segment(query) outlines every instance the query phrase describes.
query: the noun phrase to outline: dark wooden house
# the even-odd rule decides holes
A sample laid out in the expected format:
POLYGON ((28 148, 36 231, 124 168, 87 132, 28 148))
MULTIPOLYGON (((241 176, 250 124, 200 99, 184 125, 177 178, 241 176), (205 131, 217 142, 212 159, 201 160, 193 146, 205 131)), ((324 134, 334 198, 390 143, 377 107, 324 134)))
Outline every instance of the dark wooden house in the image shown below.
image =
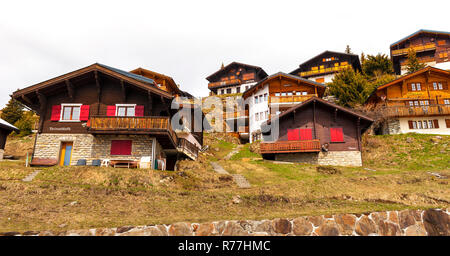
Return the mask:
POLYGON ((37 165, 76 165, 79 159, 89 161, 109 159, 119 163, 126 162, 138 163, 142 158, 150 158, 151 167, 155 168, 158 159, 165 159, 167 169, 173 169, 176 161, 184 156, 195 160, 202 141, 202 135, 196 138, 198 143, 193 143, 185 138, 179 138, 172 127, 171 118, 177 111, 170 108, 172 101, 175 97, 172 92, 157 85, 153 79, 97 63, 86 67, 17 91, 11 96, 35 111, 40 117, 38 130, 32 164, 37 165))
POLYGON ((437 31, 431 30, 424 30, 422 29, 395 42, 390 45, 390 52, 395 74, 402 75, 407 72, 406 68, 408 52, 410 50, 414 50, 420 62, 429 66, 433 66, 442 69, 450 69, 450 63, 449 59, 450 51, 450 32, 437 31))
POLYGON ((257 82, 263 79, 268 76, 266 72, 260 67, 241 63, 237 62, 233 62, 228 65, 223 67, 219 70, 212 74, 206 78, 209 82, 208 87, 213 95, 218 95, 237 94, 242 93, 253 85, 257 82))
POLYGON ((312 80, 319 83, 326 83, 331 82, 335 74, 344 69, 349 68, 353 68, 354 70, 361 71, 361 66, 359 58, 357 55, 338 52, 328 51, 324 51, 324 52, 314 57, 299 65, 300 67, 289 73, 298 76, 312 80))
POLYGON ((263 136, 263 141, 260 145, 260 151, 264 158, 281 161, 302 162, 325 165, 362 166, 361 153, 361 136, 370 126, 374 121, 370 118, 357 113, 351 110, 337 105, 316 97, 313 97, 297 105, 270 120, 262 126, 263 136))
POLYGON ((3 159, 4 151, 6 143, 7 137, 12 131, 19 131, 19 129, 2 119, 0 119, 0 160, 3 159))

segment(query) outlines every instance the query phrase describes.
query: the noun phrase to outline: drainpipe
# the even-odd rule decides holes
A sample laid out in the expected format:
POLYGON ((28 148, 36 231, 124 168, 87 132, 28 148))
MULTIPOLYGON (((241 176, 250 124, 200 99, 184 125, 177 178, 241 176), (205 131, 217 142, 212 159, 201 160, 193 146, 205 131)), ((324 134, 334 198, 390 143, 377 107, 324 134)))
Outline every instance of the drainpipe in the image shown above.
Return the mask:
POLYGON ((152 164, 151 169, 156 169, 154 168, 156 161, 155 157, 156 143, 156 138, 153 138, 152 143, 152 164))

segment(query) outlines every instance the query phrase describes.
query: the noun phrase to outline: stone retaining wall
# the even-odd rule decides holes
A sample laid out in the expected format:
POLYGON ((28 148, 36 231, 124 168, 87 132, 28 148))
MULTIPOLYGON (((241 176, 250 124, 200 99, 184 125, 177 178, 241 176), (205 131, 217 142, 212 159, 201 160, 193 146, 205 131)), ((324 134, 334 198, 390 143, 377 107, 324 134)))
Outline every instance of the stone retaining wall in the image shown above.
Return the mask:
POLYGON ((308 153, 299 153, 277 154, 275 156, 275 161, 281 161, 296 162, 314 164, 325 165, 348 166, 362 166, 362 160, 360 151, 328 151, 330 152, 308 153))
POLYGON ((234 221, 219 221, 199 224, 186 222, 175 223, 170 225, 130 226, 115 228, 101 228, 81 230, 72 230, 60 232, 44 231, 29 231, 21 233, 13 232, 1 233, 0 235, 68 236, 287 236, 372 236, 450 236, 450 208, 443 210, 438 209, 422 210, 411 210, 380 212, 361 214, 350 214, 326 215, 288 219, 283 218, 279 219, 256 221, 252 220, 234 221))

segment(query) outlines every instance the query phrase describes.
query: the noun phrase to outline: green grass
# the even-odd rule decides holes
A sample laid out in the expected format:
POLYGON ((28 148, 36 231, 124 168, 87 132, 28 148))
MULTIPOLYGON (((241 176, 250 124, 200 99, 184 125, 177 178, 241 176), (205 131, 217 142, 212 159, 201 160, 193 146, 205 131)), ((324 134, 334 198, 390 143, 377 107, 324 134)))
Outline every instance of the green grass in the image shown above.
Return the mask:
POLYGON ((258 154, 250 151, 249 146, 250 148, 250 144, 245 144, 239 152, 231 157, 231 160, 240 160, 244 158, 259 158, 262 157, 258 154))

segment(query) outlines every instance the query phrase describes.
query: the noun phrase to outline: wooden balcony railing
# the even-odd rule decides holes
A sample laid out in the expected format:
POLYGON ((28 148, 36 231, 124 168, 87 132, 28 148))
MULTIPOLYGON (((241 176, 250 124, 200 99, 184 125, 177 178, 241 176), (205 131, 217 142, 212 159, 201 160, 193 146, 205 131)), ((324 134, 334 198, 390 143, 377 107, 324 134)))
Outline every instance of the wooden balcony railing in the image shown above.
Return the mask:
POLYGON ((438 104, 440 105, 417 106, 418 107, 402 106, 390 106, 384 107, 382 108, 382 112, 388 117, 397 117, 418 116, 422 116, 445 115, 450 115, 450 105, 444 105, 438 104))
POLYGON ((299 103, 305 101, 310 98, 314 96, 318 97, 317 96, 317 94, 310 94, 306 95, 299 95, 281 96, 271 96, 269 99, 270 104, 285 103, 292 103, 297 102, 299 103))
POLYGON ((243 111, 229 112, 224 112, 223 114, 223 118, 226 119, 232 119, 244 117, 248 117, 249 113, 249 111, 247 110, 243 111))
POLYGON ((198 151, 199 151, 198 147, 194 144, 190 142, 184 138, 179 138, 177 147, 182 151, 187 151, 187 153, 192 155, 195 159, 198 157, 198 151))
POLYGON ((392 50, 392 56, 406 55, 411 48, 417 52, 421 52, 431 50, 437 49, 435 43, 426 43, 428 44, 413 46, 411 47, 394 50, 392 50))
MULTIPOLYGON (((418 61, 421 63, 426 63, 435 61, 437 60, 433 57, 431 57, 427 56, 429 57, 424 57, 418 58, 418 61)), ((402 67, 407 65, 408 63, 407 59, 403 60, 405 61, 400 62, 400 64, 402 67)))
POLYGON ((170 123, 170 117, 161 117, 157 116, 145 117, 121 117, 113 116, 109 117, 101 116, 94 116, 90 117, 89 124, 89 131, 94 132, 115 133, 119 134, 120 133, 146 132, 159 131, 167 131, 173 142, 177 144, 177 137, 175 132, 174 132, 170 123))
POLYGON ((239 79, 232 79, 230 80, 214 82, 208 84, 208 88, 212 88, 220 86, 233 85, 240 84, 241 82, 241 80, 239 79))
POLYGON ((307 76, 317 74, 327 73, 332 72, 336 72, 347 68, 351 68, 353 66, 349 65, 342 65, 344 66, 339 66, 327 68, 314 70, 308 71, 300 72, 300 76, 307 76))
POLYGON ((308 140, 306 141, 284 141, 268 142, 264 142, 260 144, 260 150, 261 154, 276 153, 284 153, 307 152, 320 152, 320 140, 308 140))

